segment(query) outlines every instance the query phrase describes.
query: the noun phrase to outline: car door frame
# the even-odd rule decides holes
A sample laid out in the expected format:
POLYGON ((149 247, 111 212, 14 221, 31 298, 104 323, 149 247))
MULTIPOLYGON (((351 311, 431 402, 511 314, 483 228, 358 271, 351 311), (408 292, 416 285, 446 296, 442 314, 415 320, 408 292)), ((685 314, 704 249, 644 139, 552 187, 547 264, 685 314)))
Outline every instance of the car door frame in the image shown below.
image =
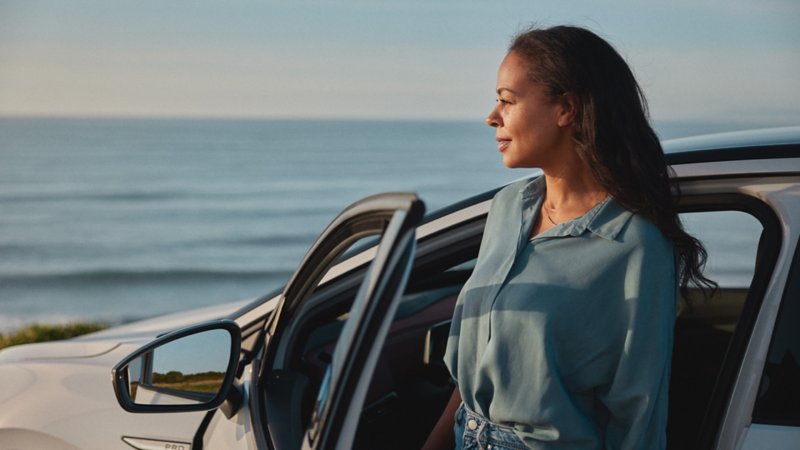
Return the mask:
POLYGON ((680 213, 727 211, 737 211, 749 214, 761 224, 763 230, 760 253, 751 283, 738 320, 708 404, 695 448, 700 449, 716 448, 716 442, 727 414, 730 399, 741 369, 746 349, 753 334, 753 329, 764 299, 767 288, 775 273, 775 268, 782 245, 782 238, 780 222, 774 210, 762 200, 745 194, 725 192, 708 192, 706 193, 689 195, 682 198, 679 207, 680 213))
MULTIPOLYGON (((424 204, 414 193, 387 193, 366 198, 345 209, 325 230, 313 245, 288 283, 276 309, 263 330, 263 354, 260 360, 253 361, 256 371, 251 380, 250 410, 256 448, 281 450, 296 447, 296 422, 287 426, 285 418, 270 417, 270 408, 266 406, 266 394, 271 383, 276 384, 276 373, 283 375, 281 391, 290 393, 285 399, 287 408, 292 408, 292 393, 303 389, 301 377, 295 383, 290 373, 280 373, 291 352, 292 324, 302 312, 313 291, 320 285, 327 282, 326 274, 353 243, 368 236, 381 235, 379 246, 354 301, 334 359, 325 397, 318 398, 310 426, 302 433, 303 448, 319 449, 346 448, 352 443, 361 407, 379 352, 414 260, 415 231, 424 214, 424 204)), ((297 414, 297 410, 287 411, 283 415, 297 414)))
POLYGON ((734 449, 740 439, 744 424, 748 423, 752 408, 753 380, 760 376, 761 366, 756 355, 763 344, 765 327, 771 330, 776 291, 781 291, 788 268, 786 259, 793 237, 787 233, 782 200, 766 186, 785 182, 784 177, 796 178, 797 170, 778 160, 739 161, 724 159, 727 164, 720 164, 706 158, 712 153, 703 151, 681 156, 677 165, 673 165, 683 195, 681 211, 718 209, 710 205, 717 203, 725 204, 725 209, 747 212, 759 220, 764 228, 764 253, 760 256, 750 288, 709 404, 697 443, 693 448, 704 449, 734 449))

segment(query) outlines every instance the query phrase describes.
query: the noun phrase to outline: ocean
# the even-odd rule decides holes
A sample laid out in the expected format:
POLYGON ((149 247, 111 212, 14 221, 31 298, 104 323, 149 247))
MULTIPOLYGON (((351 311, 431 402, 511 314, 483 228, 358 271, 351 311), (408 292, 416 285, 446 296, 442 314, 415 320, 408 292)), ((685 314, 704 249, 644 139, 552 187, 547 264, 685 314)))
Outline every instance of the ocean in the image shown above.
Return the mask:
MULTIPOLYGON (((0 332, 28 324, 88 320, 116 324, 206 305, 257 297, 283 285, 319 233, 347 205, 367 195, 389 191, 416 191, 431 211, 526 175, 530 171, 505 169, 496 148, 493 131, 480 121, 443 122, 375 121, 16 118, 0 118, 0 332)), ((664 123, 654 126, 663 139, 732 130, 743 127, 729 124, 664 123)), ((741 250, 725 243, 731 256, 741 250)))

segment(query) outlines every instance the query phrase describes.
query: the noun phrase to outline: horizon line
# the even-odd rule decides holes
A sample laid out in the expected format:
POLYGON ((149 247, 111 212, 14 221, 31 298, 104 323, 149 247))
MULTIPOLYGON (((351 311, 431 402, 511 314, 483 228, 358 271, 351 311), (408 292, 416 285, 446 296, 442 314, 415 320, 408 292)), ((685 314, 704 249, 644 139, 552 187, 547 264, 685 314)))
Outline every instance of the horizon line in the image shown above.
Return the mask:
MULTIPOLYGON (((325 116, 289 116, 285 117, 273 116, 241 116, 219 115, 136 115, 114 114, 110 115, 90 114, 12 114, 0 112, 0 119, 23 119, 62 120, 72 119, 79 120, 176 120, 189 121, 193 120, 202 121, 297 121, 320 122, 407 122, 411 123, 434 122, 442 123, 451 122, 460 122, 464 123, 475 122, 485 122, 484 118, 455 117, 451 118, 436 117, 426 118, 413 118, 404 116, 390 117, 347 117, 325 116)), ((718 120, 687 118, 678 119, 673 118, 665 119, 650 119, 651 124, 657 123, 723 125, 751 125, 759 121, 736 119, 718 120)))

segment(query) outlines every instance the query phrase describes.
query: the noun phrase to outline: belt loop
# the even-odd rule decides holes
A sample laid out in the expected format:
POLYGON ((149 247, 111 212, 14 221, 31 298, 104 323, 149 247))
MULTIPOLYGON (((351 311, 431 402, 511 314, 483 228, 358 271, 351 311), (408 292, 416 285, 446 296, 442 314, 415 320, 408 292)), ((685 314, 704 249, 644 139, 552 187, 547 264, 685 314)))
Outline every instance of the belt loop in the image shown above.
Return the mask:
POLYGON ((481 442, 481 436, 484 430, 486 429, 487 425, 487 421, 485 420, 481 420, 478 428, 476 432, 475 440, 479 448, 482 449, 484 448, 482 443, 481 442))
POLYGON ((459 416, 462 412, 462 411, 465 407, 464 403, 462 402, 461 402, 454 415, 454 419, 457 424, 459 416))

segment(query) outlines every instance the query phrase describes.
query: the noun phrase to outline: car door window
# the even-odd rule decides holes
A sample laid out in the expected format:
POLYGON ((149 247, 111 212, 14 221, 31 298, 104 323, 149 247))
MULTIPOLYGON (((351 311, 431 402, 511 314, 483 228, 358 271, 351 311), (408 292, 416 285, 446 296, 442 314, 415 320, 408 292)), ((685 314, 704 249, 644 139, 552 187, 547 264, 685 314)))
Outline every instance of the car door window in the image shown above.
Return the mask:
MULTIPOLYGON (((458 294, 474 268, 484 219, 440 234, 436 238, 420 243, 417 257, 406 289, 401 298, 379 357, 366 397, 353 449, 383 448, 398 449, 419 447, 440 414, 452 391, 447 369, 441 361, 424 361, 428 330, 443 323, 448 326, 458 294)), ((310 383, 316 385, 322 384, 340 334, 349 316, 349 305, 355 294, 355 289, 347 279, 339 279, 335 286, 319 290, 307 313, 309 326, 298 333, 308 337, 303 344, 302 356, 294 366, 310 375, 310 383)), ((352 275, 355 279, 364 275, 356 272, 352 275)))
MULTIPOLYGON (((415 251, 414 231, 424 212, 424 205, 412 194, 396 193, 375 196, 353 204, 333 221, 314 244, 285 289, 282 299, 265 328, 264 347, 257 374, 253 376, 251 411, 255 427, 265 431, 255 435, 258 447, 293 450, 300 447, 312 449, 350 448, 370 377, 374 369, 380 345, 384 340, 408 276, 415 251), (343 325, 322 381, 314 384, 314 375, 296 363, 306 342, 306 331, 317 319, 316 308, 308 307, 314 297, 334 296, 331 302, 315 302, 326 314, 344 306, 346 314, 340 314, 343 325), (345 263, 335 264, 346 250, 362 237, 381 234, 380 244, 371 250, 374 256, 350 267, 345 263), (351 294, 354 287, 357 293, 344 303, 340 293, 351 294), (309 414, 307 406, 316 391, 316 400, 309 414), (333 272, 337 272, 337 283, 327 283, 333 272)), ((350 259, 358 260, 359 254, 350 259)))
MULTIPOLYGON (((435 268, 425 268, 412 275, 406 290, 401 298, 375 369, 366 398, 353 448, 357 450, 376 448, 395 449, 415 448, 421 445, 448 400, 453 388, 446 368, 441 361, 427 363, 423 360, 428 329, 436 325, 450 320, 458 294, 474 268, 477 245, 464 244, 463 252, 456 256, 442 255, 435 268), (396 426, 399 420, 404 426, 396 426)), ((321 384, 339 336, 350 313, 331 315, 327 321, 310 331, 303 353, 303 361, 309 365, 314 383, 321 384)))
POLYGON ((397 449, 420 448, 438 419, 454 388, 447 369, 442 360, 425 361, 426 341, 432 328, 442 323, 448 329, 458 295, 474 266, 474 258, 464 264, 460 264, 436 274, 416 280, 416 285, 411 283, 396 314, 388 337, 382 350, 377 370, 374 374, 354 445, 354 450, 364 450, 378 448, 390 450, 397 449))
POLYGON ((708 258, 704 274, 718 283, 725 289, 746 289, 750 286, 754 273, 759 241, 763 227, 758 219, 744 211, 711 211, 679 214, 686 231, 701 241, 708 251, 708 258))

